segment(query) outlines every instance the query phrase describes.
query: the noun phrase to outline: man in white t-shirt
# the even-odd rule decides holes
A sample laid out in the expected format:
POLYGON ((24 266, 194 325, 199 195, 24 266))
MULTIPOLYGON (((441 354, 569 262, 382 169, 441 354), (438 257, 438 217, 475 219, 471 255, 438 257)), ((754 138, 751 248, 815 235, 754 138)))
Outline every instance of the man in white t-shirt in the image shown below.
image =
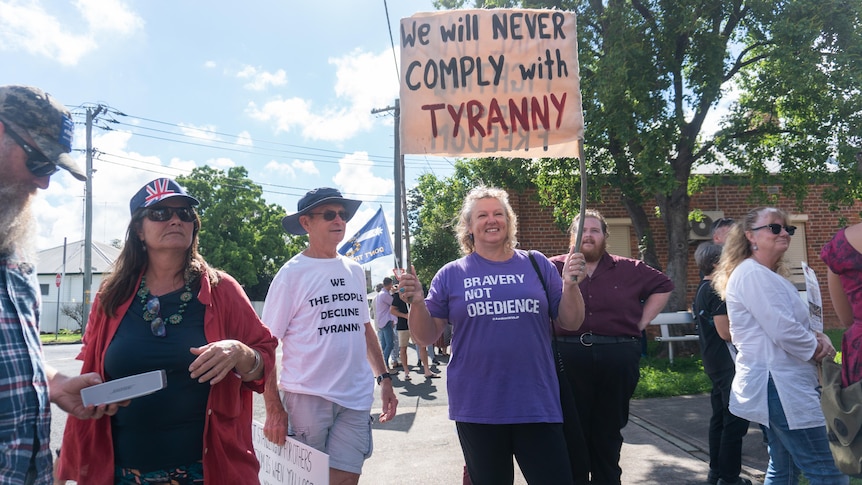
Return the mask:
MULTIPOLYGON (((393 285, 393 279, 386 276, 383 280, 382 287, 374 299, 373 311, 375 312, 375 319, 378 330, 378 336, 381 344, 384 362, 388 362, 393 352, 397 347, 395 341, 394 317, 390 312, 393 298, 390 293, 393 285)), ((394 368, 394 362, 389 366, 394 368)), ((392 368, 389 372, 393 372, 392 368)))
POLYGON ((375 330, 370 321, 365 288, 365 276, 362 267, 352 259, 339 255, 336 248, 344 238, 346 225, 362 202, 344 198, 337 189, 319 188, 310 191, 299 201, 297 212, 284 218, 281 223, 287 232, 297 235, 308 234, 308 247, 285 263, 271 283, 261 318, 282 343, 282 359, 278 379, 274 371, 269 377, 264 395, 266 408, 265 437, 275 444, 284 444, 287 433, 296 439, 330 455, 330 484, 357 484, 364 462, 372 453, 371 423, 368 418, 373 401, 374 377, 381 388, 382 411, 379 420, 386 423, 396 415, 397 402, 375 330))

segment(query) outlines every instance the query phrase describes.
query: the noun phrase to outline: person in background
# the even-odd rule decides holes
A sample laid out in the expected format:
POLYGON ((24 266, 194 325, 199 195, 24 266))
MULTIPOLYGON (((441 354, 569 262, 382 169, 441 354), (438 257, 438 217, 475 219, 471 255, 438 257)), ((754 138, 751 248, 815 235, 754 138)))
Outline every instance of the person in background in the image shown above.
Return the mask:
MULTIPOLYGON (((411 380, 409 373, 409 366, 407 358, 407 349, 410 344, 410 334, 408 320, 408 305, 397 291, 393 293, 393 303, 390 311, 398 320, 397 325, 399 336, 401 358, 405 372, 405 380, 411 380)), ((428 366, 428 355, 426 346, 421 346, 417 344, 415 347, 418 355, 418 367, 426 379, 440 378, 439 374, 432 372, 428 366)))
POLYGON ((374 327, 370 323, 366 294, 365 274, 360 264, 336 252, 344 237, 346 226, 362 202, 344 198, 338 190, 324 187, 310 190, 298 202, 298 211, 283 218, 282 225, 289 234, 308 235, 308 247, 285 263, 274 278, 264 304, 263 319, 284 346, 280 376, 270 375, 264 395, 266 409, 265 438, 278 445, 283 445, 289 432, 296 439, 329 455, 329 484, 357 484, 365 461, 371 455, 373 447, 370 415, 374 397, 374 379, 381 388, 382 412, 379 419, 382 424, 396 415, 397 401, 374 327))
POLYGON ((838 231, 835 235, 822 249, 820 254, 821 258, 828 267, 827 280, 828 289, 833 306, 839 321, 847 329, 843 334, 841 347, 842 355, 842 386, 846 387, 862 379, 862 327, 862 269, 862 252, 862 223, 858 223, 838 231))
POLYGON ((735 222, 732 218, 723 218, 725 217, 714 220, 711 226, 711 234, 712 242, 720 246, 724 244, 728 233, 735 222))
POLYGON ((720 245, 710 242, 704 242, 697 247, 694 256, 699 269, 705 276, 699 285, 692 306, 692 312, 696 320, 704 370, 712 383, 710 398, 712 412, 709 423, 709 483, 722 485, 729 484, 751 485, 752 481, 740 477, 743 439, 749 427, 749 422, 732 414, 729 409, 731 386, 734 374, 734 360, 729 348, 730 335, 726 304, 711 286, 712 273, 720 258, 722 249, 720 245))
POLYGON ((89 372, 78 376, 66 376, 43 361, 40 337, 41 293, 34 264, 36 223, 31 204, 38 189, 48 189, 51 175, 63 168, 79 180, 86 180, 86 175, 70 156, 74 123, 68 110, 50 95, 35 87, 15 85, 0 86, 0 213, 0 317, 3 324, 0 333, 0 348, 4 349, 0 363, 0 402, 4 403, 0 417, 0 445, 3 449, 3 464, 0 468, 0 483, 33 484, 53 484, 53 466, 50 446, 51 402, 78 419, 97 419, 117 412, 119 404, 84 407, 80 395, 81 389, 103 382, 98 373, 89 372))
POLYGON ((199 203, 172 179, 160 178, 146 184, 130 199, 130 220, 123 249, 95 299, 79 356, 86 371, 93 371, 110 380, 161 369, 166 370, 167 384, 163 390, 134 399, 109 420, 83 421, 72 418, 66 424, 58 476, 84 484, 193 483, 224 484, 240 483, 258 474, 259 466, 252 444, 252 392, 262 392, 266 376, 274 367, 276 340, 259 319, 241 286, 230 276, 209 266, 198 252, 200 220, 194 208, 199 203))
MULTIPOLYGON (((605 218, 597 211, 587 209, 585 215, 580 251, 586 260, 586 272, 578 284, 585 303, 585 318, 581 327, 573 330, 556 325, 555 329, 559 351, 572 389, 589 455, 589 469, 576 474, 575 483, 581 483, 588 475, 591 483, 620 484, 622 472, 619 462, 623 438, 621 431, 628 423, 629 403, 639 380, 640 342, 642 332, 666 305, 674 285, 666 275, 641 261, 607 253, 608 230, 605 218)), ((564 254, 550 258, 560 272, 564 270, 568 255, 564 254)), ((570 244, 574 246, 580 215, 574 218, 570 230, 570 244)))
POLYGON ((449 322, 453 324, 452 357, 448 366, 449 418, 455 421, 470 480, 475 484, 512 484, 514 474, 513 455, 527 481, 532 484, 559 484, 572 482, 565 438, 563 432, 559 387, 551 344, 551 317, 567 328, 575 331, 584 319, 584 303, 574 278, 583 277, 584 261, 580 253, 569 254, 561 278, 544 255, 535 252, 536 268, 527 252, 516 249, 517 218, 508 201, 508 194, 502 189, 481 186, 473 189, 465 197, 457 225, 457 237, 464 257, 444 265, 432 280, 427 298, 413 268, 399 280, 401 297, 411 303, 408 315, 410 331, 418 346, 427 345, 437 340, 449 322))
POLYGON ((783 259, 796 228, 787 224, 789 219, 785 211, 770 207, 760 207, 749 212, 728 234, 719 263, 713 275, 713 286, 726 302, 732 341, 737 350, 729 409, 733 415, 768 426, 769 458, 765 485, 795 483, 801 469, 811 485, 848 483, 848 479, 835 466, 828 443, 824 417, 820 405, 818 362, 836 355, 828 336, 811 328, 808 306, 788 278, 789 272, 783 259))
MULTIPOLYGON (((379 290, 374 299, 375 322, 378 329, 378 336, 381 344, 384 363, 388 363, 395 344, 394 316, 390 313, 390 308, 392 304, 392 297, 391 293, 393 282, 391 277, 385 277, 379 290)), ((392 366, 388 372, 395 373, 398 371, 392 366)))

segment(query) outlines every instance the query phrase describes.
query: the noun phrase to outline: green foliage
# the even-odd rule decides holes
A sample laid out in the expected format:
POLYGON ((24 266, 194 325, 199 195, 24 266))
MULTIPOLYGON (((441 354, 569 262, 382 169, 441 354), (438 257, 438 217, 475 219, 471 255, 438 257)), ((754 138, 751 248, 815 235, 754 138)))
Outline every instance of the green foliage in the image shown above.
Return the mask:
POLYGON ((262 188, 249 179, 246 169, 242 167, 233 167, 226 172, 206 166, 194 169, 190 176, 178 176, 176 180, 201 202, 198 210, 201 219, 200 242, 199 250, 208 263, 227 272, 239 282, 252 300, 263 300, 272 278, 283 263, 304 248, 307 237, 294 237, 286 234, 281 226, 281 219, 286 211, 276 204, 266 204, 262 197, 262 188))
POLYGON ((641 359, 640 368, 640 378, 636 389, 633 398, 638 399, 656 397, 666 397, 682 395, 705 393, 710 391, 712 387, 711 382, 704 372, 702 362, 699 356, 675 358, 672 366, 667 359, 647 357, 641 359))
POLYGON ((526 187, 530 179, 526 161, 519 159, 514 160, 500 159, 481 159, 468 162, 456 161, 454 175, 441 180, 430 174, 421 175, 416 187, 410 190, 408 197, 408 219, 411 230, 411 259, 421 281, 427 286, 435 274, 443 265, 460 257, 460 249, 456 239, 454 230, 463 200, 469 190, 480 184, 515 189, 526 187))

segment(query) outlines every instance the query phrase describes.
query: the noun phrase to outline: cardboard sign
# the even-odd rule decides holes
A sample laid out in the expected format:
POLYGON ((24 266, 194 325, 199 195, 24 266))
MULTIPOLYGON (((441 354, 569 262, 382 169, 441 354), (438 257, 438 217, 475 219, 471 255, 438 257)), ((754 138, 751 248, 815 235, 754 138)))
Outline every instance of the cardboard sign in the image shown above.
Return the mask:
POLYGON ((327 454, 306 445, 288 436, 284 446, 277 446, 265 438, 263 431, 263 424, 257 421, 252 422, 253 443, 256 455, 260 464, 259 479, 261 485, 329 485, 329 458, 327 454))
POLYGON ((584 138, 577 51, 576 20, 574 12, 531 9, 478 9, 419 13, 400 21, 401 71, 400 103, 401 107, 401 152, 405 154, 431 154, 444 156, 511 157, 569 157, 578 155, 576 141, 584 138))

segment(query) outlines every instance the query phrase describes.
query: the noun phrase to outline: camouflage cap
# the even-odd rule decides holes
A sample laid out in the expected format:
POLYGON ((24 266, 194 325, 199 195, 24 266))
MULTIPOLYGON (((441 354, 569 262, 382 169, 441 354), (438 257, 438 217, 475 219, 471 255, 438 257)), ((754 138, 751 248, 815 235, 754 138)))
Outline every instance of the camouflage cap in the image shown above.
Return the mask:
POLYGON ((36 146, 47 158, 68 171, 77 179, 82 181, 86 180, 86 175, 69 154, 72 148, 72 140, 74 125, 70 112, 50 95, 35 87, 12 85, 0 86, 0 121, 11 123, 15 127, 25 130, 34 141, 36 146))

